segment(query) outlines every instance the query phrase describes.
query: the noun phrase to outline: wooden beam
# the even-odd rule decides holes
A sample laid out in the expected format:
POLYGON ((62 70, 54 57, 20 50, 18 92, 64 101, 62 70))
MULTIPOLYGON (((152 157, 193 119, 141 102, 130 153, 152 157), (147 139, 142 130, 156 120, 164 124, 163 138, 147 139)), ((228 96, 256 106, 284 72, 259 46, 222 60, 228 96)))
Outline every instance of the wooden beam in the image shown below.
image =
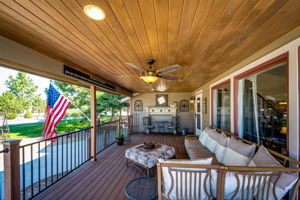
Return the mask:
POLYGON ((5 140, 7 141, 3 141, 3 149, 7 149, 8 153, 4 153, 4 199, 9 200, 19 200, 20 198, 20 167, 19 169, 20 161, 20 154, 19 145, 21 140, 5 140))
POLYGON ((96 89, 95 85, 91 85, 90 88, 90 97, 91 115, 91 127, 92 125, 91 134, 91 151, 92 161, 96 161, 96 124, 96 117, 97 119, 96 112, 96 89))

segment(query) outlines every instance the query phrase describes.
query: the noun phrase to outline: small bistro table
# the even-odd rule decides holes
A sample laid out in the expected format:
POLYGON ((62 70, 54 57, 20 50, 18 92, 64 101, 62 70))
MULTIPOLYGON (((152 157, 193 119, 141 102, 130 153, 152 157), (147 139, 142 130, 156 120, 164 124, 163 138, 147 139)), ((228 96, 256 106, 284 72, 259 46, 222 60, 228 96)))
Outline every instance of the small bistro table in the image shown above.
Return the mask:
POLYGON ((125 151, 126 167, 129 163, 133 163, 135 166, 139 166, 145 169, 146 171, 146 175, 150 177, 150 170, 154 167, 155 167, 157 162, 159 158, 166 159, 167 159, 171 158, 175 156, 175 150, 173 147, 166 145, 157 143, 153 149, 145 149, 143 144, 141 144, 134 146, 130 148, 125 151))
POLYGON ((152 177, 140 177, 130 181, 126 186, 125 189, 125 196, 131 200, 153 200, 157 199, 158 196, 157 191, 157 179, 152 177))

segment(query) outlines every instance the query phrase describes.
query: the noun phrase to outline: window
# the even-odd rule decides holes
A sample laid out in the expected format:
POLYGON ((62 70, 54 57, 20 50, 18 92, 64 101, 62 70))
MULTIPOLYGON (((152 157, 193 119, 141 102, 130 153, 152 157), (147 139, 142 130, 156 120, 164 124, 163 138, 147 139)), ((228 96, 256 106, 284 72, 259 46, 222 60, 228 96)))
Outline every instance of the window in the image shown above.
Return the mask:
POLYGON ((230 81, 226 81, 226 82, 212 88, 212 92, 213 98, 212 97, 213 112, 213 116, 212 114, 213 120, 212 119, 213 123, 214 126, 223 130, 230 130, 230 81))
POLYGON ((288 90, 287 79, 287 64, 284 60, 284 62, 274 64, 255 71, 252 73, 247 73, 247 75, 238 79, 236 83, 237 85, 237 100, 236 104, 237 108, 237 115, 238 131, 239 136, 253 142, 261 144, 282 154, 287 154, 287 117, 288 99, 287 94, 288 90))

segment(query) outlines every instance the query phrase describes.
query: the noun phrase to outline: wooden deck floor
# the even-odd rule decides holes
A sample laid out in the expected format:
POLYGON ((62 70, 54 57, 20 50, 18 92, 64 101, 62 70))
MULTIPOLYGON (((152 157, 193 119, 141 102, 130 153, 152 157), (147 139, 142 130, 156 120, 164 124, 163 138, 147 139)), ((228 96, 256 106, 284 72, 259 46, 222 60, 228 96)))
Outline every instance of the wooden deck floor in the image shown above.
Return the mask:
POLYGON ((142 173, 138 171, 135 167, 126 167, 124 154, 126 149, 132 146, 148 141, 157 142, 175 147, 176 151, 176 158, 187 158, 184 148, 184 137, 170 134, 155 134, 145 135, 141 133, 134 134, 125 139, 125 142, 123 146, 117 146, 116 143, 97 155, 97 162, 89 162, 70 174, 48 189, 40 194, 34 199, 52 199, 50 200, 59 199, 100 199, 106 200, 110 199, 113 200, 126 199, 124 192, 124 188, 127 183, 134 178, 142 176, 142 173))

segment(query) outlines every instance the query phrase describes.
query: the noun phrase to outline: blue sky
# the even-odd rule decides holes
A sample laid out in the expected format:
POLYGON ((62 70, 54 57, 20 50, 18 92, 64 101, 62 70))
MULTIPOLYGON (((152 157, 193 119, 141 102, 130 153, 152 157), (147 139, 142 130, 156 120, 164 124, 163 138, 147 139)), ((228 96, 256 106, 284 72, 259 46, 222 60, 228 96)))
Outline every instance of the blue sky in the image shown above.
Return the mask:
MULTIPOLYGON (((33 79, 34 84, 37 85, 38 85, 38 89, 37 93, 42 95, 42 98, 46 99, 46 96, 44 92, 44 89, 49 87, 50 81, 50 79, 45 78, 38 76, 30 74, 27 73, 28 77, 29 75, 31 79, 33 79)), ((8 90, 4 84, 7 79, 8 79, 9 75, 16 76, 16 75, 18 71, 10 69, 3 67, 0 66, 0 76, 1 74, 0 83, 0 94, 4 93, 3 92, 8 90)))

